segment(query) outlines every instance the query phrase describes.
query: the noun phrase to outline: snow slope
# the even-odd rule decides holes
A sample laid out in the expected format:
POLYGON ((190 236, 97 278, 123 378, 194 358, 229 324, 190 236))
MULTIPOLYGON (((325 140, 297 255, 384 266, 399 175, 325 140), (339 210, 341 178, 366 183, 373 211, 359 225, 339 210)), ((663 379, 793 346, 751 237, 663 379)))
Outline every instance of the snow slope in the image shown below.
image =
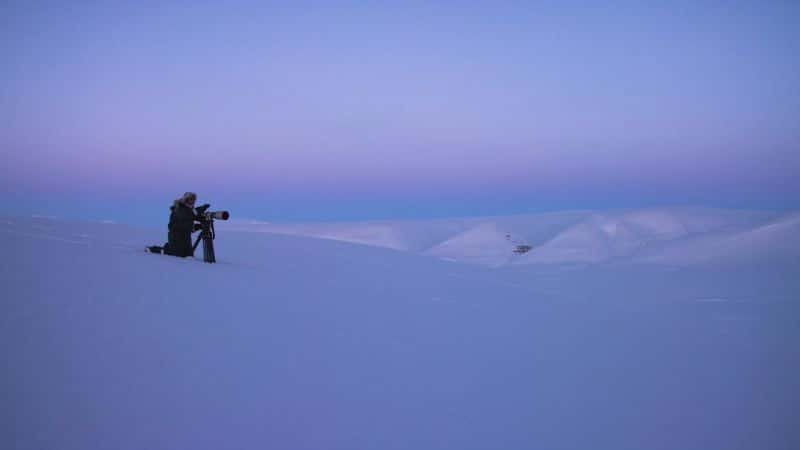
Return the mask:
MULTIPOLYGON (((632 264, 569 265, 527 264, 495 268, 454 263, 410 252, 300 236, 235 231, 221 224, 216 244, 219 264, 143 253, 142 245, 163 242, 165 231, 41 218, 1 218, 0 223, 0 279, 4 287, 0 325, 2 361, 0 448, 7 449, 532 449, 794 449, 800 441, 796 421, 798 360, 800 269, 789 259, 751 266, 632 264)), ((490 245, 501 227, 470 223, 447 239, 432 231, 413 243, 448 254, 442 243, 450 241, 454 252, 490 245)), ((617 235, 638 225, 660 236, 685 233, 684 227, 718 227, 702 220, 676 223, 637 216, 617 226, 617 235)), ((721 241, 742 236, 753 247, 795 230, 796 216, 740 234, 735 226, 721 241)), ((583 224, 609 225, 601 219, 567 215, 548 218, 552 225, 530 234, 549 240, 583 224)), ((679 244, 657 254, 673 262, 687 253, 679 244)), ((725 248, 710 238, 701 245, 725 248)))
POLYGON ((716 263, 749 263, 752 256, 767 257, 780 254, 789 259, 800 260, 800 240, 790 238, 800 232, 797 215, 747 211, 689 208, 658 208, 604 213, 579 211, 499 217, 424 221, 374 222, 335 224, 276 225, 239 222, 231 225, 232 229, 309 236, 395 249, 455 261, 494 266, 526 264, 591 264, 611 262, 642 262, 677 265, 716 263), (520 256, 512 251, 518 243, 533 245, 532 251, 520 256), (760 236, 754 244, 759 250, 754 254, 746 236, 760 236), (726 251, 716 248, 725 245, 726 251))

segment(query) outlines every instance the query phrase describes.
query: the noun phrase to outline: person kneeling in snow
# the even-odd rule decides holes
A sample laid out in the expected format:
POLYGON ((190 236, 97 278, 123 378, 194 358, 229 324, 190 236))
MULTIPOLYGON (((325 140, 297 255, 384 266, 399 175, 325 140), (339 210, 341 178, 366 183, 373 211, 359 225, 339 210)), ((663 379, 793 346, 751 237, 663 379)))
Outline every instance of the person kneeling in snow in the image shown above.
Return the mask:
POLYGON ((187 192, 179 199, 175 200, 173 204, 170 208, 171 212, 168 227, 168 241, 163 247, 155 246, 146 247, 148 251, 154 253, 161 253, 181 257, 193 256, 193 248, 191 240, 191 233, 201 229, 201 225, 193 223, 198 219, 198 212, 201 213, 210 206, 207 204, 202 205, 196 209, 194 207, 197 197, 195 193, 191 192, 187 192))

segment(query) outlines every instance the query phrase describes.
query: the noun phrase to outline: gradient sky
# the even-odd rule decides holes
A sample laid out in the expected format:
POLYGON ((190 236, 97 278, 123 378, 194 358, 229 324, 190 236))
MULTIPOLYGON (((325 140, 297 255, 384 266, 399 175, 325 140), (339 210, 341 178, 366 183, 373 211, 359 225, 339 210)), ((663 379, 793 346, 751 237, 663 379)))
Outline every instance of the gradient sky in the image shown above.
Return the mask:
POLYGON ((591 2, 591 8, 568 2, 414 2, 223 2, 212 6, 188 2, 43 2, 0 4, 0 150, 3 154, 0 205, 7 214, 46 214, 137 222, 164 221, 164 207, 188 189, 238 216, 278 221, 479 215, 573 208, 633 207, 681 204, 749 208, 800 208, 800 3, 789 1, 591 2))

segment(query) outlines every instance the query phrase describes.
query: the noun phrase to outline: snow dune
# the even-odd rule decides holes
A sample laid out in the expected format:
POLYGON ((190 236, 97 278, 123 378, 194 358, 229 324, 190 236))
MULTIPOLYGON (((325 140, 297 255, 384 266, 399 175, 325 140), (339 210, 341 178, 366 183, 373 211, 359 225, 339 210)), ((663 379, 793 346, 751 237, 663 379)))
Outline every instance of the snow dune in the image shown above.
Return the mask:
POLYGON ((797 214, 782 214, 762 212, 688 208, 661 208, 605 213, 579 211, 499 217, 448 220, 289 225, 233 223, 231 229, 269 232, 322 238, 395 249, 455 261, 494 266, 536 264, 587 264, 613 262, 654 263, 677 265, 708 264, 745 264, 775 257, 797 261, 800 257, 800 240, 790 238, 800 232, 797 214), (513 252, 516 244, 532 245, 532 251, 520 255, 513 252))
MULTIPOLYGON (((405 251, 295 235, 233 231, 234 226, 220 225, 217 243, 218 264, 143 253, 144 244, 163 242, 165 231, 112 224, 69 222, 45 218, 3 218, 0 222, 0 276, 5 294, 0 305, 0 342, 3 358, 0 421, 0 449, 416 449, 729 449, 795 449, 800 439, 794 414, 797 405, 800 269, 780 258, 754 266, 713 265, 707 261, 728 258, 730 241, 771 255, 774 238, 787 238, 797 228, 797 217, 736 216, 731 220, 700 215, 673 221, 674 216, 567 213, 542 217, 440 222, 430 231, 420 224, 385 225, 381 232, 347 235, 390 242, 405 251), (472 261, 485 261, 509 229, 541 247, 574 249, 576 244, 635 239, 677 243, 663 250, 635 254, 675 261, 703 247, 709 256, 703 265, 627 264, 510 264, 500 267, 453 263, 425 255, 461 255, 472 261)), ((627 244, 598 246, 588 254, 633 254, 627 244)), ((587 261, 586 252, 571 260, 587 261)))

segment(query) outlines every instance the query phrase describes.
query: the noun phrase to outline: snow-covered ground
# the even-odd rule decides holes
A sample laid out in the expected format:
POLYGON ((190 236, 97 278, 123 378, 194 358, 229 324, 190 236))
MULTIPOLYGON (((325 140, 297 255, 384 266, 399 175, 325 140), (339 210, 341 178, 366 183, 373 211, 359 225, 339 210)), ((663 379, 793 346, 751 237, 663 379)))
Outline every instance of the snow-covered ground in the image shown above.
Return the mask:
POLYGON ((0 315, 2 362, 0 449, 675 449, 800 449, 796 414, 800 373, 800 268, 797 215, 673 209, 608 213, 576 212, 489 219, 305 226, 218 223, 217 264, 143 253, 143 245, 163 243, 166 232, 109 223, 70 222, 51 218, 0 218, 0 277, 4 290, 0 315), (513 255, 507 236, 534 246, 528 254, 513 255))

